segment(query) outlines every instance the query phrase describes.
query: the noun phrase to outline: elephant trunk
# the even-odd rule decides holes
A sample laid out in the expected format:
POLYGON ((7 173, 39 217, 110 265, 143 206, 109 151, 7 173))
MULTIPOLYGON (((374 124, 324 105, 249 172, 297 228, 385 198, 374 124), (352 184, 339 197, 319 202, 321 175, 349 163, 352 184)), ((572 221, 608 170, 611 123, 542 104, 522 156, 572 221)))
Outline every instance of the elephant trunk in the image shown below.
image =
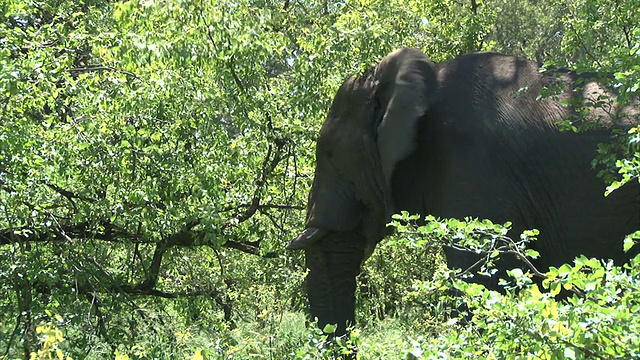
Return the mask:
POLYGON ((337 336, 344 335, 347 331, 347 327, 355 324, 355 299, 356 277, 360 270, 360 265, 363 260, 366 241, 364 236, 353 232, 329 232, 323 239, 306 248, 306 261, 309 272, 306 283, 310 304, 311 317, 318 320, 318 326, 323 329, 326 324, 336 324, 337 328, 335 332, 337 336))

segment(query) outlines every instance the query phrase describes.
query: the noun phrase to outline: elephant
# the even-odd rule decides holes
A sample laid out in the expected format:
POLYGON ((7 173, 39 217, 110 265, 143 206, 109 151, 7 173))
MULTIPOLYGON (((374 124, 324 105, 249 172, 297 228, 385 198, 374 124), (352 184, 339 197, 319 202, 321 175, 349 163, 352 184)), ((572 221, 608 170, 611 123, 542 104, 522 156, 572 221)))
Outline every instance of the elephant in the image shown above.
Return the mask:
MULTIPOLYGON (((537 63, 521 58, 489 52, 468 54, 446 62, 434 63, 419 49, 405 48, 391 53, 360 76, 348 78, 339 88, 317 138, 316 167, 307 207, 306 229, 288 245, 287 249, 304 249, 308 273, 306 281, 311 316, 318 319, 318 325, 337 324, 336 335, 345 334, 349 324, 354 324, 356 278, 362 264, 381 240, 390 233, 386 226, 393 214, 405 210, 412 214, 431 215, 442 218, 483 218, 502 223, 511 221, 510 236, 519 235, 523 230, 537 228, 541 233, 532 247, 541 254, 535 263, 538 270, 572 261, 577 254, 626 262, 632 254, 622 252, 624 236, 640 228, 640 188, 637 182, 628 184, 605 197, 605 184, 592 165, 599 144, 611 141, 611 128, 630 126, 639 113, 637 103, 623 106, 614 101, 615 94, 588 75, 559 69, 542 71, 537 63), (583 131, 561 131, 559 122, 577 115, 580 104, 597 103, 585 117, 594 125, 583 131), (552 92, 552 96, 540 97, 541 91, 552 92)), ((465 269, 475 262, 478 255, 445 247, 447 267, 465 269)), ((498 282, 490 279, 486 285, 495 289, 498 282)))

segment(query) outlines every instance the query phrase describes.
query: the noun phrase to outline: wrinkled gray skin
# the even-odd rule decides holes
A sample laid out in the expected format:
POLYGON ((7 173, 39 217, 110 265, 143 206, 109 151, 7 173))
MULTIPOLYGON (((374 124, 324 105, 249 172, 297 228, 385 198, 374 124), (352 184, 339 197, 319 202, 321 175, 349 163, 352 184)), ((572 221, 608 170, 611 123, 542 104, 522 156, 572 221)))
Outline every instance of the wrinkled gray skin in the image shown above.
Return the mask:
MULTIPOLYGON (((573 114, 572 108, 562 106, 561 101, 568 98, 596 99, 607 92, 595 83, 586 81, 582 89, 576 89, 576 76, 570 72, 540 73, 536 64, 523 59, 492 53, 472 54, 439 64, 432 64, 423 53, 414 49, 402 49, 389 55, 362 76, 347 80, 338 91, 317 141, 317 164, 313 186, 309 198, 306 230, 289 244, 289 249, 305 249, 307 266, 310 270, 307 281, 312 317, 318 317, 320 327, 328 323, 338 323, 338 335, 346 332, 346 324, 354 324, 355 278, 363 262, 387 233, 385 227, 391 213, 407 210, 411 213, 460 218, 467 216, 491 219, 495 222, 513 221, 512 237, 525 229, 536 228, 542 232, 534 247, 542 255, 536 265, 542 269, 571 260, 578 254, 625 261, 629 255, 622 252, 623 236, 640 228, 639 192, 637 184, 628 185, 608 197, 603 197, 604 185, 591 166, 598 143, 609 141, 609 129, 600 129, 581 133, 559 132, 557 122, 573 114), (562 88, 560 96, 537 101, 538 92, 545 86, 562 88)), ((637 113, 637 109, 619 109, 607 95, 604 109, 592 110, 589 117, 609 127, 615 126, 612 116, 621 111, 637 113)), ((449 268, 467 268, 477 260, 472 254, 445 249, 449 268)), ((488 279, 485 284, 496 289, 496 279, 488 279)), ((515 264, 501 264, 508 269, 515 264)))

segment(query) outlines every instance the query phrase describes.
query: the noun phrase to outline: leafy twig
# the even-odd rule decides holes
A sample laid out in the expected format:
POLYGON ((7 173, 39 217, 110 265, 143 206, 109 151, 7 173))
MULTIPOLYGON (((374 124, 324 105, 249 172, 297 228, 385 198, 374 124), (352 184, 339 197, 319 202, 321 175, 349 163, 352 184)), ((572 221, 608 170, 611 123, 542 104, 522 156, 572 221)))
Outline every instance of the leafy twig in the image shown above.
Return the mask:
POLYGON ((124 74, 137 80, 141 79, 135 74, 131 72, 100 64, 96 64, 94 65, 88 65, 83 67, 79 67, 67 69, 68 72, 75 73, 80 73, 98 71, 108 71, 119 72, 124 74))

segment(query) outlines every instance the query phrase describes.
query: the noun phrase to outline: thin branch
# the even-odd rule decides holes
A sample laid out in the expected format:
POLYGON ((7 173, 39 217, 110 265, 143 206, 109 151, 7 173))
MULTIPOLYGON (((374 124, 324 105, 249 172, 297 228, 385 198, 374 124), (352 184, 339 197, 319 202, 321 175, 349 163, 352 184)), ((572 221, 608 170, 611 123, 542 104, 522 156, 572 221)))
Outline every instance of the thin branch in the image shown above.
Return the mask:
POLYGON ((81 73, 97 71, 106 71, 119 72, 124 74, 137 80, 141 80, 137 75, 131 72, 123 70, 118 69, 110 66, 106 66, 101 64, 97 64, 95 65, 90 65, 82 67, 73 68, 67 69, 68 72, 75 73, 81 73))
MULTIPOLYGON (((96 240, 118 243, 151 244, 156 243, 159 257, 167 248, 178 246, 186 247, 195 246, 207 246, 212 244, 204 242, 206 231, 194 231, 190 230, 200 221, 193 221, 188 225, 186 230, 180 231, 171 235, 163 242, 159 243, 141 236, 129 233, 110 224, 101 224, 105 231, 90 230, 88 223, 61 225, 52 233, 47 231, 39 232, 28 228, 6 229, 0 229, 0 246, 13 244, 21 242, 28 243, 48 242, 52 243, 61 242, 72 242, 76 239, 90 238, 96 240)), ((272 253, 262 254, 259 249, 259 242, 243 242, 228 240, 221 246, 242 251, 249 254, 272 258, 276 256, 272 253)))
MULTIPOLYGON (((123 294, 128 295, 124 290, 126 286, 122 285, 113 278, 109 272, 105 269, 94 259, 86 254, 84 254, 86 259, 88 260, 100 271, 102 275, 106 277, 114 287, 119 292, 123 294)), ((145 314, 143 309, 140 308, 130 296, 126 296, 133 308, 137 310, 140 315, 144 318, 146 318, 146 314, 145 314)), ((77 259, 73 259, 74 258, 73 251, 68 252, 77 265, 81 266, 85 270, 93 275, 97 280, 97 277, 92 270, 83 265, 81 261, 77 261, 77 259)), ((67 240, 67 242, 71 243, 74 241, 62 230, 58 229, 58 234, 67 240)))
MULTIPOLYGON (((586 45, 580 36, 577 36, 577 37, 579 41, 581 46, 587 55, 601 68, 603 67, 603 66, 595 56, 591 53, 586 45)), ((568 23, 570 27, 576 35, 579 35, 577 31, 571 22, 568 23)), ((571 15, 571 16, 575 18, 575 16, 571 10, 570 7, 568 10, 571 15)))
POLYGON ((260 256, 266 258, 275 258, 279 255, 274 252, 270 252, 263 254, 261 253, 259 248, 255 246, 247 245, 247 244, 230 240, 228 240, 221 246, 231 248, 247 253, 260 256))
POLYGON ((136 289, 136 292, 130 292, 131 295, 135 295, 154 296, 168 299, 185 298, 192 297, 205 296, 213 298, 218 298, 221 294, 221 292, 214 290, 197 291, 187 292, 168 292, 155 289, 144 290, 136 289))
POLYGON ((151 241, 136 236, 116 227, 115 225, 108 223, 96 224, 96 226, 102 227, 104 231, 98 231, 90 228, 88 221, 83 223, 64 225, 59 225, 57 230, 52 232, 46 231, 39 231, 35 229, 25 228, 0 229, 0 246, 12 244, 19 242, 46 242, 67 241, 67 239, 90 238, 103 241, 119 243, 125 241, 139 243, 151 243, 151 241), (61 231, 65 233, 66 237, 59 236, 61 231))
POLYGON ((241 223, 247 220, 256 213, 260 205, 262 190, 266 184, 269 177, 278 165, 283 159, 282 150, 286 144, 286 141, 283 140, 279 141, 275 141, 276 147, 275 152, 273 149, 272 144, 269 144, 267 154, 263 160, 262 169, 259 176, 255 182, 255 189, 251 204, 242 214, 239 214, 234 217, 237 223, 241 223), (272 151, 274 154, 272 159, 271 157, 272 151))
MULTIPOLYGON (((131 296, 155 296, 167 298, 189 297, 206 295, 215 299, 225 312, 226 317, 230 311, 230 306, 223 300, 221 292, 213 290, 185 292, 178 292, 172 293, 156 289, 162 256, 166 249, 180 238, 174 234, 157 246, 149 273, 148 277, 140 283, 135 285, 127 284, 123 284, 118 281, 92 257, 85 255, 85 259, 89 261, 105 277, 109 280, 110 286, 103 288, 107 291, 125 295, 131 304, 143 318, 147 317, 144 313, 143 309, 139 308, 131 296)), ((78 292, 90 293, 92 289, 87 289, 83 286, 78 288, 78 292)), ((82 268, 93 275, 97 279, 99 278, 94 274, 92 270, 82 266, 82 268)), ((66 238, 68 242, 73 241, 66 234, 62 233, 60 235, 66 238)))
POLYGON ((13 342, 15 337, 19 330, 20 322, 21 324, 22 313, 19 313, 16 319, 16 324, 7 344, 3 358, 7 358, 13 342))
POLYGON ((622 26, 622 29, 625 35, 626 43, 627 41, 627 46, 629 49, 633 48, 633 44, 632 40, 630 36, 630 32, 627 28, 626 26, 622 26))
POLYGON ((282 234, 286 233, 286 231, 283 226, 279 223, 269 211, 263 211, 262 213, 269 219, 273 226, 278 229, 282 234))
MULTIPOLYGON (((247 92, 244 85, 242 83, 235 69, 234 64, 234 60, 235 54, 233 54, 227 63, 227 67, 231 73, 232 76, 237 87, 239 88, 243 95, 247 96, 247 92)), ((245 114, 247 118, 248 118, 248 114, 245 114)))
POLYGON ((475 14, 473 15, 477 15, 477 11, 478 5, 476 0, 471 0, 471 4, 472 12, 475 14))
MULTIPOLYGON (((271 209, 288 210, 305 210, 304 206, 295 205, 273 204, 260 204, 257 206, 257 210, 267 210, 271 209)), ((238 211, 241 208, 249 208, 253 206, 253 204, 242 203, 244 204, 237 204, 239 205, 228 206, 220 210, 220 212, 238 211)))
POLYGON ((530 270, 532 270, 534 276, 536 276, 542 279, 547 279, 546 275, 538 270, 525 255, 518 251, 508 250, 510 251, 505 251, 500 253, 512 254, 519 258, 521 261, 525 262, 525 263, 530 270))
MULTIPOLYGON (((456 278, 461 278, 465 275, 470 273, 480 265, 490 260, 492 252, 498 251, 500 255, 504 254, 513 255, 525 264, 528 269, 531 270, 533 275, 541 279, 545 279, 548 277, 536 268, 534 264, 530 261, 527 255, 517 250, 516 244, 510 237, 504 236, 499 236, 494 239, 491 249, 478 252, 468 248, 451 243, 442 244, 444 246, 449 247, 457 250, 477 253, 480 257, 477 261, 458 274, 456 274, 456 278), (500 242, 504 244, 500 246, 495 245, 500 242)), ((569 290, 581 298, 585 298, 585 294, 579 289, 575 287, 571 287, 569 290)), ((483 232, 478 232, 479 235, 490 235, 483 232)))

